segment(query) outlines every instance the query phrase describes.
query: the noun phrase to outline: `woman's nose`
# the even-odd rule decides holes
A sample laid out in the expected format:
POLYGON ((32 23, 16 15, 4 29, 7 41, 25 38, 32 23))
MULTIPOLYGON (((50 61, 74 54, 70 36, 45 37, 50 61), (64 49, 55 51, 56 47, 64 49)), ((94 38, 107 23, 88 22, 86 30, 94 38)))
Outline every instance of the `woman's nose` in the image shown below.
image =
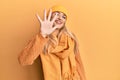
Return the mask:
POLYGON ((58 15, 58 20, 62 20, 62 16, 58 15))
POLYGON ((60 18, 63 17, 59 14, 57 14, 58 18, 62 19, 60 18))
POLYGON ((61 20, 60 16, 59 18, 58 16, 58 20, 61 20))

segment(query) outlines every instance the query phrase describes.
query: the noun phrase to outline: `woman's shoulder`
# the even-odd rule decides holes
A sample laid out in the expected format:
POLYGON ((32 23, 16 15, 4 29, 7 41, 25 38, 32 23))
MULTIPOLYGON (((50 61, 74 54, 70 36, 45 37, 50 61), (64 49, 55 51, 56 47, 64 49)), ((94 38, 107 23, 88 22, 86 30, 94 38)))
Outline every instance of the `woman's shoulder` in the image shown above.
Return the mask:
POLYGON ((69 31, 70 32, 64 32, 63 35, 71 39, 73 39, 75 37, 74 33, 73 33, 69 31))
POLYGON ((68 40, 66 41, 70 42, 74 43, 74 34, 70 32, 63 32, 61 37, 61 41, 68 40))

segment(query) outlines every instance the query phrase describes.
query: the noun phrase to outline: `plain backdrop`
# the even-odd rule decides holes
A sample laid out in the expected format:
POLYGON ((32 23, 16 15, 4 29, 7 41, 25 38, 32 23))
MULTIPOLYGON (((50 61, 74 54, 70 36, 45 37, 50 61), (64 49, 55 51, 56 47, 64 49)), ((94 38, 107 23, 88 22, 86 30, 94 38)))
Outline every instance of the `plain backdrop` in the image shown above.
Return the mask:
POLYGON ((35 60, 35 63, 31 66, 27 66, 23 67, 19 64, 17 59, 18 55, 23 48, 24 48, 27 43, 35 34, 39 32, 40 26, 40 25, 36 17, 36 13, 38 13, 42 18, 43 16, 43 11, 45 7, 48 11, 51 6, 52 6, 56 4, 61 4, 67 8, 69 12, 68 20, 66 25, 69 30, 76 34, 77 37, 79 42, 80 47, 79 47, 81 55, 85 69, 87 80, 120 80, 120 1, 118 0, 0 0, 0 80, 40 80, 40 78, 39 59, 35 60))

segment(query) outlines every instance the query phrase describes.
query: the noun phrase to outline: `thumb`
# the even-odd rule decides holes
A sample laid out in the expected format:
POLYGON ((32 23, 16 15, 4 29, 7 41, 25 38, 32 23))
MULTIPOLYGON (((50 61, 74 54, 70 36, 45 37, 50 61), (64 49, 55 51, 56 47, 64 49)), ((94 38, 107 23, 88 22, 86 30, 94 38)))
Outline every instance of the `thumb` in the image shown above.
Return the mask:
POLYGON ((52 31, 53 31, 58 28, 58 26, 54 26, 52 29, 52 31))

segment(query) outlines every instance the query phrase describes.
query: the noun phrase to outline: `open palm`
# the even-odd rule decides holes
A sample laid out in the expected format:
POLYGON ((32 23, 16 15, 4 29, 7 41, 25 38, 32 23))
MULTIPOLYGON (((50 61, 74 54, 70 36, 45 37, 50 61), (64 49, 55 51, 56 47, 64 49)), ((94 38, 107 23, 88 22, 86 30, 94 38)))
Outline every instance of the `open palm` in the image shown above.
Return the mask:
POLYGON ((57 15, 56 13, 52 20, 51 21, 52 10, 50 8, 50 11, 47 19, 46 10, 44 10, 44 19, 43 21, 37 13, 37 17, 41 25, 41 33, 43 36, 44 37, 45 37, 53 32, 57 27, 58 26, 54 26, 53 28, 53 24, 57 17, 57 15))

